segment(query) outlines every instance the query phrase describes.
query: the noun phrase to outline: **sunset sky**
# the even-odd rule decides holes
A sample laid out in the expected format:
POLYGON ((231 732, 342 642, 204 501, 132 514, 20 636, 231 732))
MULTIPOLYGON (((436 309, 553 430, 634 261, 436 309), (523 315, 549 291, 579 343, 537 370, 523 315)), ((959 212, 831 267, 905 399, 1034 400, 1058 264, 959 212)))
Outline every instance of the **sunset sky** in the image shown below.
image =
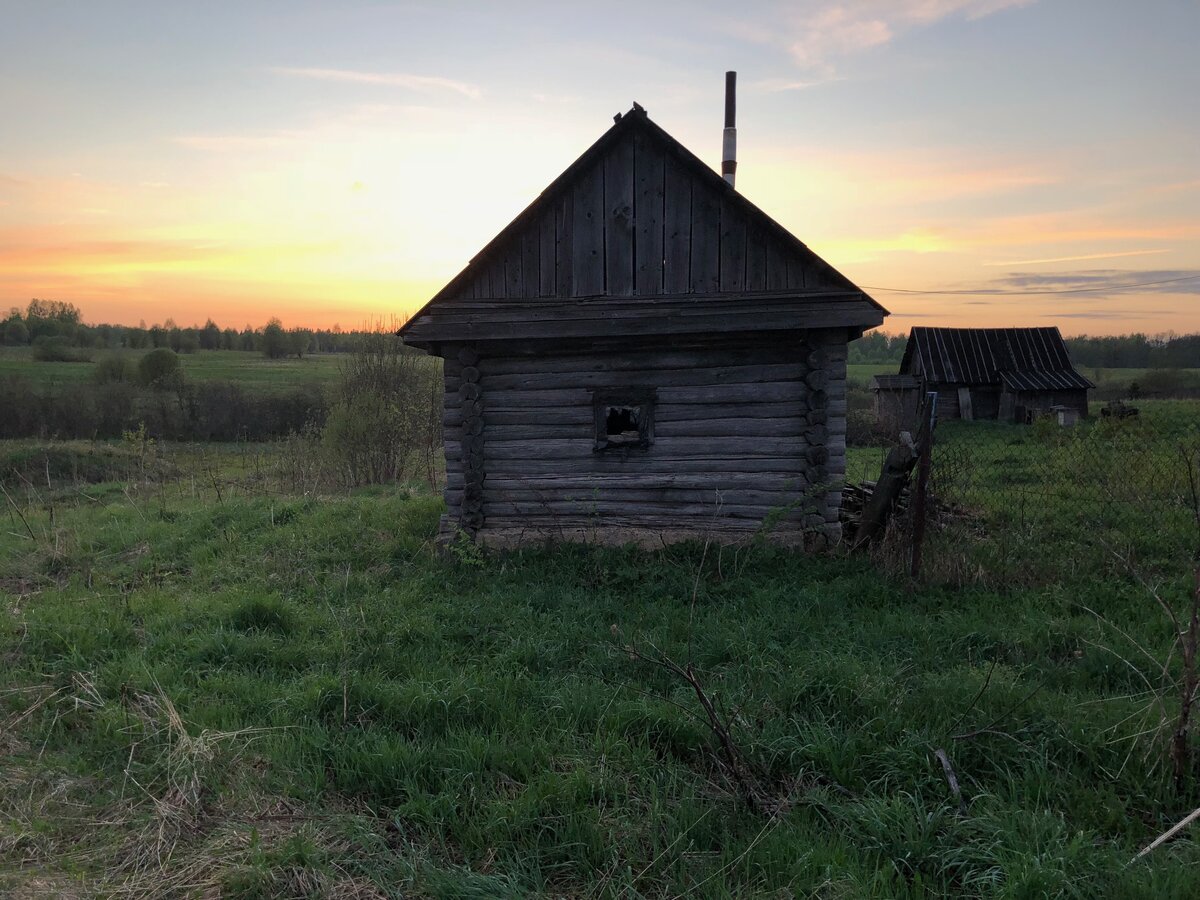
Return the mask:
POLYGON ((885 326, 1058 324, 1066 333, 1200 331, 1200 7, 1198 0, 802 0, 783 2, 315 3, 268 0, 165 2, 0 0, 0 306, 25 305, 31 297, 73 301, 89 321, 260 324, 274 314, 290 325, 355 325, 415 310, 637 99, 669 133, 718 168, 724 70, 739 71, 739 190, 861 286, 949 293, 871 292, 894 313, 885 326), (1012 292, 1079 290, 1099 291, 1015 296, 1012 292))

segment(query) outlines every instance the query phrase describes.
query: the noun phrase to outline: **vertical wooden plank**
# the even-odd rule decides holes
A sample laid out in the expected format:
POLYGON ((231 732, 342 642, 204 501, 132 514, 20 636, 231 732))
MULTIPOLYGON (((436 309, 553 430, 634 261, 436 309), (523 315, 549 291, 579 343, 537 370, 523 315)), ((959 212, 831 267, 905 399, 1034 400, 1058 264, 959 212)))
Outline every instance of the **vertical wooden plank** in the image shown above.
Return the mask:
POLYGON ((522 255, 522 275, 521 296, 527 298, 538 297, 540 286, 540 236, 538 223, 534 222, 525 228, 520 238, 522 255))
POLYGON ((790 290, 799 290, 806 288, 805 267, 803 261, 793 254, 790 254, 787 259, 787 288, 790 290))
POLYGON ((502 256, 496 255, 487 262, 489 290, 488 297, 492 299, 502 299, 507 296, 505 280, 504 263, 502 256))
POLYGON ((691 290, 690 268, 691 264, 692 222, 692 188, 691 181, 675 160, 668 157, 665 163, 664 195, 664 291, 669 294, 682 294, 691 290))
POLYGON ((779 241, 774 239, 768 239, 766 253, 766 290, 785 290, 787 286, 787 266, 785 253, 779 241))
POLYGON ((632 140, 624 140, 616 145, 605 158, 604 189, 606 278, 606 293, 611 296, 628 296, 633 294, 634 274, 634 147, 632 140))
POLYGON ((604 293, 605 262, 604 257, 604 171, 602 165, 597 165, 590 171, 584 174, 576 184, 573 191, 572 242, 573 296, 596 296, 604 293))
POLYGON ((741 291, 745 289, 746 260, 746 234, 747 228, 744 215, 735 207, 731 198, 727 197, 723 199, 721 214, 720 245, 720 290, 725 291, 741 291))
POLYGON ((559 204, 554 204, 553 208, 543 214, 538 224, 539 240, 539 274, 537 295, 543 297, 549 297, 554 295, 556 284, 556 210, 559 204))
POLYGON ((767 249, 765 236, 759 229, 751 228, 747 232, 746 255, 746 270, 745 291, 766 291, 767 278, 766 274, 767 262, 767 249))
POLYGON ((573 191, 566 190, 559 204, 556 205, 555 224, 556 230, 555 253, 556 264, 555 283, 555 292, 558 297, 564 298, 573 296, 573 260, 572 255, 573 191))
POLYGON ((635 238, 634 257, 636 265, 634 291, 640 295, 655 295, 663 293, 664 241, 664 154, 662 148, 639 132, 635 137, 635 238))
POLYGON ((691 272, 691 290, 698 293, 712 293, 720 290, 720 257, 721 205, 719 195, 693 180, 692 185, 691 272))
POLYGON ((503 250, 503 256, 505 291, 504 296, 508 298, 519 298, 523 296, 523 285, 521 243, 519 235, 516 239, 510 240, 503 250))

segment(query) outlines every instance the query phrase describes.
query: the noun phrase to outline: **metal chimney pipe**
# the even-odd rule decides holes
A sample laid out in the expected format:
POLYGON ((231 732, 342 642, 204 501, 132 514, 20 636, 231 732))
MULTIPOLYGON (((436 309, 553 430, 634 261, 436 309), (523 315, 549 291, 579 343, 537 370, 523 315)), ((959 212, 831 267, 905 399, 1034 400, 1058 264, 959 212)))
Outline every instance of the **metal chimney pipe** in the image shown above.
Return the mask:
POLYGON ((736 162, 736 129, 735 125, 736 107, 736 71, 727 71, 725 87, 725 117, 723 135, 723 150, 721 172, 724 179, 733 187, 735 183, 736 162))

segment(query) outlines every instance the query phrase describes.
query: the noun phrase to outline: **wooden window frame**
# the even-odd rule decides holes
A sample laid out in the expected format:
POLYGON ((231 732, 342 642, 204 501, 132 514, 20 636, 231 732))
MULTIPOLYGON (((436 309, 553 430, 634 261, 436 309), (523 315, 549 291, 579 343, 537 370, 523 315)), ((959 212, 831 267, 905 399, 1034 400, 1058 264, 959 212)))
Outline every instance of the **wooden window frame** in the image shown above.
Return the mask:
POLYGON ((604 452, 646 450, 654 443, 654 414, 657 397, 655 387, 629 387, 592 391, 594 418, 594 452, 604 452), (638 423, 639 438, 636 443, 608 441, 608 411, 615 407, 639 408, 640 412, 638 423))

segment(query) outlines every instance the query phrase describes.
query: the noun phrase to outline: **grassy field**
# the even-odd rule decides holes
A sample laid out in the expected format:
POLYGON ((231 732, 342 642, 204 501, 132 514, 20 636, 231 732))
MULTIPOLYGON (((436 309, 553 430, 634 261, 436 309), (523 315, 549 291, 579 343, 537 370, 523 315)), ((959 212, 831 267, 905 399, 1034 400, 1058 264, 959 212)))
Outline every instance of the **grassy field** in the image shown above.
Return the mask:
MULTIPOLYGON (((257 392, 271 392, 288 390, 298 386, 330 384, 337 378, 344 354, 310 354, 303 357, 272 360, 257 352, 212 350, 180 355, 185 377, 194 381, 231 381, 257 392)), ((146 351, 94 351, 91 363, 34 361, 29 347, 2 347, 0 351, 0 375, 19 375, 30 380, 36 386, 66 386, 91 379, 96 363, 108 355, 119 352, 136 362, 146 351)))
MULTIPOLYGON (((0 553, 0 894, 8 896, 451 897, 1194 897, 1200 894, 1200 848, 1189 832, 1132 864, 1135 853, 1200 803, 1196 783, 1177 793, 1167 773, 1156 687, 1172 634, 1155 601, 1135 578, 1075 576, 1069 584, 948 589, 889 580, 862 557, 797 555, 754 545, 734 551, 692 546, 651 553, 578 547, 484 556, 465 548, 439 556, 431 546, 441 503, 418 490, 395 487, 327 497, 286 495, 269 476, 271 462, 213 458, 199 466, 163 449, 149 473, 134 459, 74 470, 123 480, 68 485, 52 474, 49 488, 12 488, 0 553), (690 685, 650 658, 690 663, 731 730, 755 804, 736 783, 690 685), (962 788, 959 805, 935 751, 943 750, 962 788)), ((1168 601, 1187 590, 1181 575, 1160 582, 1168 601)))

